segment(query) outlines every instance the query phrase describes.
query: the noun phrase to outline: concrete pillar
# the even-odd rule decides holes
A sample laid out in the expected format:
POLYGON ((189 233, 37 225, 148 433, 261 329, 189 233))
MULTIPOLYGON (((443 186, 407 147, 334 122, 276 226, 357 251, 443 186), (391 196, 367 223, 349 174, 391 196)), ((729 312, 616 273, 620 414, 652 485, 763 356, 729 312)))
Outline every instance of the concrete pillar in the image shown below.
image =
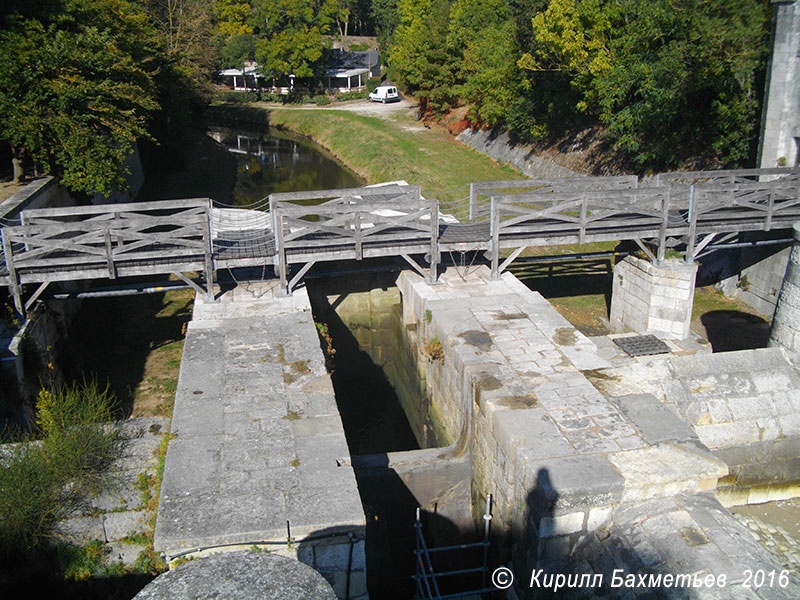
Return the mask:
POLYGON ((697 266, 676 259, 663 261, 658 265, 629 255, 616 265, 614 271, 610 320, 611 328, 618 332, 633 330, 641 334, 650 333, 663 337, 675 339, 686 339, 689 335, 694 295, 697 266))
POLYGON ((772 51, 768 73, 768 80, 766 85, 758 163, 761 168, 769 168, 779 166, 794 166, 798 164, 798 141, 800 137, 800 56, 800 4, 794 0, 773 0, 774 14, 772 40, 772 51))
POLYGON ((796 223, 793 228, 794 241, 782 286, 778 299, 771 330, 769 342, 769 346, 780 346, 792 353, 800 353, 800 223, 796 223))

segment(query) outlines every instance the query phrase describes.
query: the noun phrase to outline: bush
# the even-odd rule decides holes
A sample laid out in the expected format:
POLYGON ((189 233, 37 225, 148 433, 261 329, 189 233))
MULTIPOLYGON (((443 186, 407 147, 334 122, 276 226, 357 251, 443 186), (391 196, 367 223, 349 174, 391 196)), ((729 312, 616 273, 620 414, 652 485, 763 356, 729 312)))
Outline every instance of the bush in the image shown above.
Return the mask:
POLYGON ((113 416, 115 401, 108 387, 102 389, 95 381, 60 387, 52 391, 42 390, 37 401, 39 431, 42 439, 0 447, 0 553, 10 555, 26 553, 39 547, 52 536, 55 525, 78 508, 88 493, 98 490, 108 466, 119 453, 119 429, 107 423, 113 416))
POLYGON ((374 91, 377 87, 381 85, 381 79, 379 78, 369 78, 367 82, 367 89, 368 93, 370 93, 374 91))
POLYGON ((321 95, 316 95, 311 99, 316 105, 321 106, 330 105, 331 101, 326 95, 320 94, 321 95))
POLYGON ((215 99, 218 101, 233 104, 244 104, 256 102, 260 99, 260 93, 255 90, 251 91, 229 91, 217 92, 215 99))
POLYGON ((287 100, 287 96, 283 94, 278 93, 274 93, 266 91, 262 91, 260 95, 262 101, 267 102, 273 102, 278 103, 285 104, 287 100))
POLYGON ((368 91, 356 91, 354 92, 344 92, 337 95, 337 101, 346 101, 350 100, 363 99, 368 97, 368 91))

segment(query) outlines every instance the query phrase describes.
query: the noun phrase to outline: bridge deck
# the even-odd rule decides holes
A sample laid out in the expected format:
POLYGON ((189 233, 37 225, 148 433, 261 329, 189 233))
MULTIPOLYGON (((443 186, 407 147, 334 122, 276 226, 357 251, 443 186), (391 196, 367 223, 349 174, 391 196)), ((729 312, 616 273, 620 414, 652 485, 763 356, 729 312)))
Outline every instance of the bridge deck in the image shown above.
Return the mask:
POLYGON ((682 240, 691 261, 714 235, 788 228, 800 219, 800 169, 758 170, 662 174, 641 183, 634 176, 488 182, 472 183, 469 210, 472 220, 460 223, 441 213, 438 201, 423 198, 418 187, 404 185, 272 194, 269 212, 213 208, 209 198, 149 203, 29 210, 22 213, 22 225, 3 228, 2 282, 9 286, 20 308, 22 284, 171 273, 201 272, 207 288, 216 269, 246 266, 274 266, 287 293, 315 262, 392 256, 405 258, 419 273, 435 279, 441 251, 489 250, 495 278, 508 266, 509 259, 500 265, 501 249, 604 241, 637 240, 654 261, 663 258, 669 239, 682 240), (294 264, 304 265, 292 278, 290 270, 294 264), (411 258, 422 254, 426 266, 411 258), (766 176, 774 178, 768 182, 755 180, 766 176))

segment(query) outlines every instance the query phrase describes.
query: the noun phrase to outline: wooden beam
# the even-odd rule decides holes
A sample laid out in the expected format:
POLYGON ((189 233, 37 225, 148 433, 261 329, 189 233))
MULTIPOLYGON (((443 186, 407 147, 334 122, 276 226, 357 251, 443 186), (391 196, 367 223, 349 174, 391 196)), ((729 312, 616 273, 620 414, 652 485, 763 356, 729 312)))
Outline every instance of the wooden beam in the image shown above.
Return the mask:
POLYGON ((521 246, 513 251, 499 266, 499 274, 502 274, 511 263, 528 247, 526 246, 521 246))
POLYGON ((311 267, 313 267, 316 261, 311 261, 305 264, 304 264, 302 268, 297 272, 288 285, 288 295, 291 295, 293 289, 311 267))
POLYGON ((26 314, 28 313, 35 302, 45 290, 49 286, 49 282, 43 282, 37 289, 34 293, 27 301, 24 306, 24 310, 26 314))
POLYGON ((427 274, 423 268, 407 254, 400 254, 401 257, 420 275, 424 278, 427 278, 427 274))

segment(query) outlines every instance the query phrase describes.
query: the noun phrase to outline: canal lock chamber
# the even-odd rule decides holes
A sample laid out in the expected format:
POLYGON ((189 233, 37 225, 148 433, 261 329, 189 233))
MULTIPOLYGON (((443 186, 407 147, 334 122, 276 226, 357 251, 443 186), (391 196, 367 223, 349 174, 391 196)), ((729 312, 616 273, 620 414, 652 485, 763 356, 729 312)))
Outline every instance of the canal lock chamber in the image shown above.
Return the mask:
MULTIPOLYGON (((427 544, 433 546, 468 543, 478 538, 470 502, 470 453, 459 452, 431 398, 426 377, 429 369, 436 369, 442 358, 417 341, 417 326, 404 326, 401 294, 395 284, 397 274, 389 272, 308 279, 307 286, 322 349, 325 353, 367 520, 367 562, 368 586, 373 597, 406 599, 414 596, 416 534, 413 521, 418 507, 427 544)), ((440 560, 439 568, 457 568, 480 561, 479 553, 473 551, 440 560)), ((454 587, 475 585, 465 576, 454 587)))

